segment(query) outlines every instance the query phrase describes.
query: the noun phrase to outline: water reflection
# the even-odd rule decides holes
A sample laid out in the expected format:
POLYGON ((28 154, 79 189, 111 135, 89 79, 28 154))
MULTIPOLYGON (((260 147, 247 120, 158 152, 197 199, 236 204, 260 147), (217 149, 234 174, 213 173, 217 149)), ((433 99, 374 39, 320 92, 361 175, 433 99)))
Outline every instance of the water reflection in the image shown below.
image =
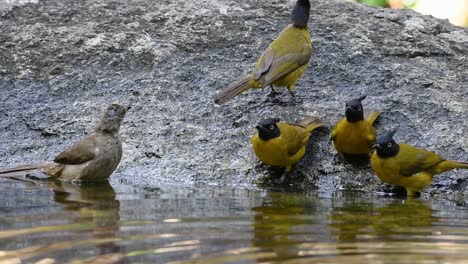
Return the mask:
POLYGON ((90 183, 74 183, 59 181, 49 181, 48 186, 53 192, 53 200, 64 205, 64 210, 71 213, 76 212, 79 214, 73 218, 73 222, 78 224, 82 223, 86 224, 93 223, 92 236, 98 241, 105 241, 102 243, 97 243, 96 248, 98 257, 87 259, 85 263, 101 263, 103 259, 107 259, 106 263, 123 263, 123 257, 120 246, 116 245, 113 241, 119 229, 120 214, 119 216, 120 203, 116 198, 116 193, 113 188, 108 182, 90 183), (106 243, 107 239, 110 242, 106 243))
POLYGON ((61 263, 253 263, 413 263, 417 262, 436 263, 463 263, 468 257, 468 212, 462 207, 418 199, 404 201, 359 193, 337 193, 334 198, 318 198, 315 193, 295 189, 286 191, 268 189, 249 191, 245 189, 165 187, 155 191, 120 184, 92 184, 80 185, 63 182, 37 181, 24 182, 0 179, 0 187, 3 191, 0 206, 0 263, 35 263, 39 261, 61 263))
POLYGON ((261 252, 272 252, 273 254, 258 258, 257 261, 261 262, 274 260, 281 261, 297 257, 299 251, 298 244, 299 246, 298 236, 302 235, 301 226, 314 225, 314 220, 311 216, 316 211, 308 199, 304 196, 292 194, 273 192, 268 192, 261 206, 252 207, 252 210, 255 214, 253 220, 253 234, 252 245, 259 248, 261 252))
MULTIPOLYGON (((33 263, 38 260, 46 263, 57 260, 50 258, 41 259, 42 256, 55 252, 63 251, 82 246, 92 246, 93 255, 98 257, 90 257, 85 259, 86 263, 107 263, 123 263, 123 257, 121 248, 115 244, 120 218, 119 212, 120 204, 116 197, 116 193, 108 182, 79 184, 52 180, 23 180, 13 186, 17 187, 22 186, 26 189, 35 190, 49 190, 52 194, 52 200, 62 205, 62 210, 59 214, 50 216, 50 225, 39 225, 27 228, 0 231, 0 237, 7 238, 12 238, 29 235, 34 238, 24 244, 28 246, 12 251, 0 251, 0 263, 14 263, 20 259, 29 261, 33 263), (51 224, 58 220, 68 220, 66 224, 60 225, 51 224), (52 239, 46 239, 52 235, 52 239), (61 219, 53 219, 57 217, 61 219)), ((24 215, 20 210, 16 219, 19 223, 23 221, 32 221, 36 219, 42 223, 47 216, 37 215, 24 215)), ((48 197, 32 197, 41 200, 48 197)), ((77 259, 74 263, 81 263, 77 259)))
POLYGON ((432 234, 431 228, 434 223, 437 222, 437 218, 433 216, 433 211, 425 201, 414 200, 396 200, 385 206, 379 205, 365 201, 339 201, 334 204, 331 214, 331 222, 330 226, 339 242, 351 242, 364 239, 368 240, 380 238, 388 241, 402 239, 407 235, 411 235, 415 232, 422 236, 432 234))

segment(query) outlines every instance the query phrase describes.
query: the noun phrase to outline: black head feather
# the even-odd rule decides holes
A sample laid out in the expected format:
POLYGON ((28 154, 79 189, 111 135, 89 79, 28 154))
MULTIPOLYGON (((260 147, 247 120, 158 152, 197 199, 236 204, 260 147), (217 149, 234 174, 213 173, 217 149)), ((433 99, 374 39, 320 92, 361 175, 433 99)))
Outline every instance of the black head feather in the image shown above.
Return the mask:
POLYGON ((394 129, 386 135, 384 136, 378 137, 376 144, 372 147, 377 150, 377 155, 382 158, 394 157, 395 156, 399 153, 399 145, 394 141, 393 137, 397 130, 398 129, 394 129))
POLYGON ((278 118, 275 118, 271 119, 265 119, 259 122, 259 123, 256 127, 258 131, 259 137, 263 140, 267 140, 281 136, 280 135, 280 131, 277 125, 277 123, 281 120, 278 118))
POLYGON ((361 103, 366 97, 366 95, 365 95, 358 98, 346 102, 346 109, 345 111, 347 120, 350 122, 357 122, 363 120, 364 120, 364 111, 361 103))
POLYGON ((293 9, 291 16, 291 20, 294 26, 302 28, 307 26, 308 21, 309 17, 310 8, 310 4, 309 0, 297 0, 297 1, 293 9))

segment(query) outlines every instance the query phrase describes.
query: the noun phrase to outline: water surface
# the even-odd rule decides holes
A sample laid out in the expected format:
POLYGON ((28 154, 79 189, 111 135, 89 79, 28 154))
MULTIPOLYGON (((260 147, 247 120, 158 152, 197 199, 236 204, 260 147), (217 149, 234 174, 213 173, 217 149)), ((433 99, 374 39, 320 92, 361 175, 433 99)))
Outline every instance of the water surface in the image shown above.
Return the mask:
POLYGON ((0 263, 111 263, 355 263, 465 263, 468 259, 468 213, 463 206, 457 206, 452 203, 419 199, 407 200, 357 192, 338 192, 331 198, 320 198, 313 192, 301 190, 267 189, 251 190, 215 187, 183 187, 165 186, 158 189, 142 188, 119 183, 82 185, 50 181, 22 181, 0 178, 1 201, 0 206, 0 263))

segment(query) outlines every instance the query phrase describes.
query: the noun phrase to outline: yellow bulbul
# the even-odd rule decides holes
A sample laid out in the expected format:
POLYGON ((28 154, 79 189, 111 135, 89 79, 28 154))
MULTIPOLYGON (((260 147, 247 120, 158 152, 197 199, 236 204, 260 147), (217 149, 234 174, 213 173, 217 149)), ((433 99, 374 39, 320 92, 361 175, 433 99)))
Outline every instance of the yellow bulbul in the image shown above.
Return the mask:
POLYGON ((258 131, 251 139, 252 146, 255 154, 260 160, 266 164, 273 166, 284 167, 285 171, 281 177, 277 182, 280 183, 284 181, 286 174, 290 172, 293 167, 305 154, 307 144, 308 144, 311 132, 322 125, 319 119, 315 118, 306 118, 297 124, 293 124, 281 122, 279 119, 266 119, 261 121, 256 127, 258 131))
POLYGON ((371 154, 371 165, 376 175, 384 182, 394 185, 400 186, 406 189, 408 197, 412 197, 415 192, 422 190, 431 184, 433 176, 434 175, 457 168, 468 169, 468 163, 449 160, 445 160, 435 153, 427 150, 422 149, 406 144, 398 144, 394 141, 393 136, 397 130, 394 130, 387 135, 378 138, 377 142, 374 146, 375 151, 371 154))
POLYGON ((273 89, 273 86, 287 87, 293 96, 292 91, 296 82, 306 70, 308 61, 310 60, 312 53, 311 41, 308 27, 307 25, 309 17, 310 5, 309 0, 297 0, 291 15, 291 22, 269 46, 256 63, 254 70, 250 74, 239 80, 231 84, 226 88, 213 97, 216 104, 223 104, 230 100, 239 94, 252 88, 263 88, 269 86, 273 89))
POLYGON ((373 126, 373 122, 377 119, 381 112, 377 111, 371 111, 364 119, 364 111, 361 102, 367 97, 362 95, 362 97, 348 101, 346 104, 345 112, 346 118, 340 120, 334 127, 330 135, 330 140, 332 140, 335 148, 338 152, 347 155, 367 155, 372 151, 372 147, 376 141, 376 134, 375 129, 373 126))

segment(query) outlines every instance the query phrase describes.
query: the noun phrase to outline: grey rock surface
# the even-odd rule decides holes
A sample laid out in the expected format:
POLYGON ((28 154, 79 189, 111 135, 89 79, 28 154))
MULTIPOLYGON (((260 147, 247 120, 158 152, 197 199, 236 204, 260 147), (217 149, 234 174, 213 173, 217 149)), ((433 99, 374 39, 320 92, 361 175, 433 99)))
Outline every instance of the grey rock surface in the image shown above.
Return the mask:
MULTIPOLYGON (((275 97, 270 97, 267 90, 248 91, 222 107, 213 105, 212 97, 217 91, 249 71, 261 53, 288 22, 293 1, 213 0, 187 1, 165 0, 157 1, 97 0, 89 1, 43 0, 1 11, 0 20, 0 167, 52 159, 62 150, 93 130, 103 108, 113 101, 133 105, 123 125, 124 157, 111 181, 123 181, 133 185, 156 186, 163 183, 194 184, 224 186, 233 185, 255 188, 260 184, 270 184, 279 173, 259 163, 254 156, 250 146, 250 139, 258 120, 278 116, 287 121, 296 121, 305 116, 319 116, 329 127, 314 133, 306 156, 299 164, 287 183, 296 183, 310 189, 316 189, 320 195, 329 196, 337 189, 354 189, 376 192, 390 189, 375 177, 368 163, 355 165, 342 160, 336 153, 328 140, 329 128, 344 115, 344 101, 367 93, 364 108, 384 111, 377 124, 379 134, 398 126, 397 140, 435 151, 447 158, 468 162, 468 30, 451 25, 447 22, 406 10, 386 10, 333 0, 313 1, 309 24, 313 43, 314 53, 307 72, 296 84, 296 102, 285 89, 275 97)), ((425 195, 464 199, 468 196, 468 171, 457 170, 437 176, 425 195)))

